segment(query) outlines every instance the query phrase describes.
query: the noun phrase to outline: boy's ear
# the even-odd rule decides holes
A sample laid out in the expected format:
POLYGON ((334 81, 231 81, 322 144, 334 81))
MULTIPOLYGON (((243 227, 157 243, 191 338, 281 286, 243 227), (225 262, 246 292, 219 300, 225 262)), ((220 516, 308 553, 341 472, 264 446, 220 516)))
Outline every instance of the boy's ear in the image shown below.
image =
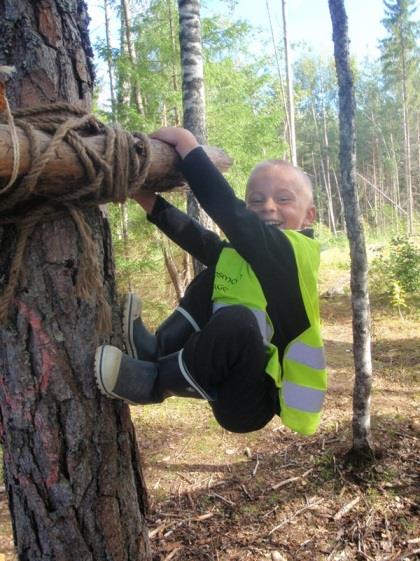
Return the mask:
POLYGON ((316 215, 316 210, 314 206, 310 206, 307 211, 303 224, 304 228, 305 227, 311 226, 314 223, 316 215))

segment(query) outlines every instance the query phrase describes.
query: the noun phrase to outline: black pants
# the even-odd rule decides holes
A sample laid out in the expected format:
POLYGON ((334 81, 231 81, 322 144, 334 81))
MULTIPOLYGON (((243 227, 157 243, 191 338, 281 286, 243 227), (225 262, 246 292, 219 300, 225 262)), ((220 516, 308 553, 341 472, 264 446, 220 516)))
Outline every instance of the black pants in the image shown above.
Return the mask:
POLYGON ((230 306, 221 309, 211 316, 200 332, 193 333, 185 344, 183 356, 186 365, 193 378, 206 390, 216 389, 217 399, 210 403, 215 417, 221 426, 230 431, 240 433, 257 430, 266 425, 279 410, 278 392, 271 377, 264 372, 267 360, 264 343, 255 318, 251 311, 243 306, 230 306))

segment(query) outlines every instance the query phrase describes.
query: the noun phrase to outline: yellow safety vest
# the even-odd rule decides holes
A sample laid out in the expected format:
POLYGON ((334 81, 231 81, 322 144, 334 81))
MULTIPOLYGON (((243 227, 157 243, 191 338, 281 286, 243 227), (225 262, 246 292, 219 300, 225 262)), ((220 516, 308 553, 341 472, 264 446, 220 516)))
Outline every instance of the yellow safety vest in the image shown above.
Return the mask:
POLYGON ((279 394, 281 411, 280 415, 284 424, 297 432, 307 435, 313 434, 319 425, 321 411, 327 386, 327 379, 323 346, 320 330, 319 308, 317 282, 320 256, 319 243, 295 231, 285 229, 284 233, 291 243, 296 260, 300 288, 304 305, 311 326, 288 344, 280 363, 278 348, 270 342, 274 331, 272 323, 267 313, 267 302, 259 281, 251 267, 233 248, 223 248, 216 267, 213 291, 213 311, 225 306, 239 304, 248 307, 255 315, 266 346, 267 358, 266 373, 272 377, 279 389, 279 394))

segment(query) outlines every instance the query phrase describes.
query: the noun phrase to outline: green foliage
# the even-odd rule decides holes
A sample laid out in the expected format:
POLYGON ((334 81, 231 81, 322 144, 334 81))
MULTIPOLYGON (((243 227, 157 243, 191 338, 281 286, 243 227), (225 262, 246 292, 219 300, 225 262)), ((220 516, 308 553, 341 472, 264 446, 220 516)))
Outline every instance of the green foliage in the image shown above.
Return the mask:
POLYGON ((401 313, 401 310, 408 307, 408 297, 412 295, 418 295, 420 292, 420 250, 410 239, 404 236, 395 236, 391 240, 388 246, 380 250, 379 254, 372 262, 370 273, 371 284, 373 289, 388 296, 392 305, 396 307, 401 313))
POLYGON ((388 34, 380 43, 382 54, 382 60, 388 81, 392 83, 398 82, 404 80, 416 74, 418 70, 418 50, 417 41, 419 37, 420 27, 420 22, 414 21, 413 17, 416 11, 416 0, 399 0, 385 1, 385 17, 382 22, 388 34))
MULTIPOLYGON (((214 16, 202 19, 208 144, 222 147, 235 161, 227 176, 238 195, 243 196, 248 175, 254 165, 265 158, 288 158, 287 123, 279 79, 271 42, 260 49, 254 46, 261 43, 261 32, 250 24, 232 17, 232 2, 214 3, 214 16), (216 13, 221 5, 224 11, 222 15, 216 13)), ((382 60, 353 61, 357 104, 357 170, 367 181, 358 178, 360 204, 366 231, 376 237, 378 232, 402 231, 403 215, 407 208, 407 192, 401 98, 398 74, 402 67, 400 53, 403 45, 407 54, 409 105, 411 120, 418 112, 419 73, 413 71, 418 63, 418 49, 412 39, 418 37, 418 26, 414 21, 414 0, 388 0, 384 22, 387 35, 381 44, 382 60)), ((182 101, 177 2, 173 0, 136 0, 131 3, 131 41, 134 57, 128 51, 125 33, 119 33, 120 45, 112 48, 103 41, 97 41, 96 50, 100 58, 112 65, 116 95, 114 116, 97 108, 99 117, 110 122, 114 117, 126 130, 140 130, 147 133, 163 125, 178 125, 182 123, 182 101), (135 85, 140 89, 144 108, 139 111, 133 94, 135 85)), ((338 156, 338 111, 334 57, 322 57, 302 44, 294 48, 294 84, 298 154, 298 163, 312 179, 319 224, 318 228, 323 244, 345 246, 343 213, 338 188, 340 180, 338 156), (326 186, 330 183, 337 235, 330 234, 331 220, 328 212, 326 186)), ((162 283, 164 269, 161 240, 136 204, 128 204, 125 236, 119 206, 110 212, 116 256, 118 281, 121 291, 138 287, 146 296, 145 309, 159 309, 161 313, 176 300, 169 281, 162 283), (150 291, 144 286, 149 284, 155 288, 150 291)), ((395 278, 386 283, 387 291, 397 307, 403 308, 409 293, 401 272, 395 272, 395 278)), ((120 21, 119 3, 111 2, 111 20, 120 21)), ((179 250, 171 249, 180 271, 184 265, 179 250)), ((412 163, 417 162, 416 142, 412 137, 412 163)), ((278 48, 280 67, 284 69, 281 50, 278 48)), ((177 204, 184 205, 183 197, 176 196, 177 204)), ((383 259, 397 260, 387 254, 383 259)), ((151 317, 152 324, 159 320, 151 317)))

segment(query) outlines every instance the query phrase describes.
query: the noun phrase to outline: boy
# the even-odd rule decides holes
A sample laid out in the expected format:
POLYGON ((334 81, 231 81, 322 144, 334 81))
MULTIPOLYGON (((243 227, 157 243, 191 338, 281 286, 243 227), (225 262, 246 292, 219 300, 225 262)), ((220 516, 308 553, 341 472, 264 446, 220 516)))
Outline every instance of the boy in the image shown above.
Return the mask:
POLYGON ((184 129, 164 127, 151 136, 174 146, 182 160, 182 170, 200 204, 226 235, 227 243, 155 194, 139 193, 134 197, 148 213, 149 219, 178 244, 207 266, 206 270, 194 279, 179 307, 157 331, 156 338, 147 332, 139 317, 138 300, 130 298, 126 305, 124 327, 129 357, 114 347, 105 345, 98 348, 95 363, 95 373, 99 388, 105 395, 135 403, 157 403, 171 395, 207 398, 220 425, 233 432, 247 432, 260 429, 278 413, 286 425, 304 434, 312 434, 317 428, 326 387, 325 364, 319 326, 319 311, 316 282, 319 259, 319 245, 302 231, 313 223, 315 215, 310 181, 302 171, 285 162, 275 160, 261 163, 252 172, 247 184, 246 204, 238 199, 224 178, 212 164, 193 135, 184 129))

